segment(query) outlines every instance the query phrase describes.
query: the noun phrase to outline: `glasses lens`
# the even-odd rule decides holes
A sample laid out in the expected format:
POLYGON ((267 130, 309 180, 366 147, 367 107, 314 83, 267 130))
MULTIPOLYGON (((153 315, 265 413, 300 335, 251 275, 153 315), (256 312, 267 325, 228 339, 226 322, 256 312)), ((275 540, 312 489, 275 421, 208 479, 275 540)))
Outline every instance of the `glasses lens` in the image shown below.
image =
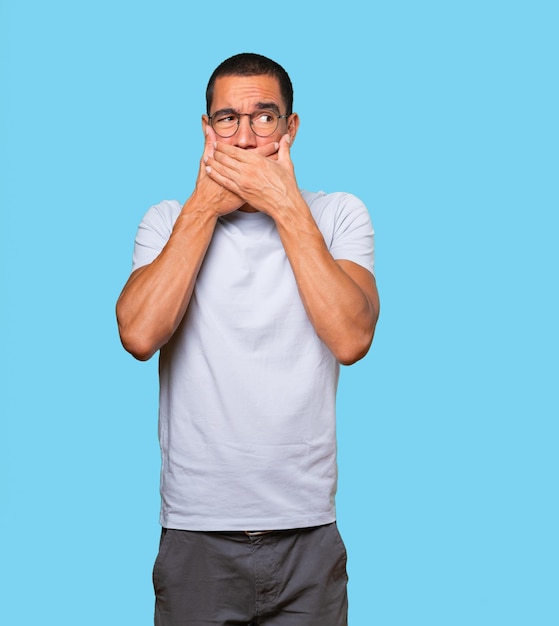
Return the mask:
POLYGON ((211 118, 212 126, 217 134, 222 137, 229 137, 235 134, 237 130, 239 122, 239 117, 234 114, 222 114, 211 118))
POLYGON ((252 130, 258 135, 262 137, 268 136, 274 133, 277 127, 278 121, 278 116, 275 112, 266 110, 262 111, 258 111, 253 113, 251 117, 252 130))

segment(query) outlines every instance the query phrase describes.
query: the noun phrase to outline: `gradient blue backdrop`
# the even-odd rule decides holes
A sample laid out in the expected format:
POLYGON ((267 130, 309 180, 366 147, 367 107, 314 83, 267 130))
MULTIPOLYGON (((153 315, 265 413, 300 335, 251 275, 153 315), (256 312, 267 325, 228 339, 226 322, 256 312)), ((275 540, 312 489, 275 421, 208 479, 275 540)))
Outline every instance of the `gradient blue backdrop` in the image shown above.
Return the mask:
POLYGON ((119 347, 113 305, 129 273, 135 227, 149 206, 164 198, 186 199, 191 191, 202 146, 200 123, 207 77, 221 60, 240 51, 258 51, 281 62, 292 75, 301 128, 292 153, 302 188, 351 191, 367 202, 377 231, 377 274, 383 308, 373 349, 363 362, 342 371, 339 399, 339 522, 349 550, 351 626, 551 626, 559 624, 558 475, 558 325, 557 288, 558 174, 557 3, 549 1, 437 1, 240 3, 235 2, 0 0, 0 151, 2 379, 0 586, 3 625, 148 626, 152 619, 151 569, 158 541, 157 363, 137 363, 119 347))

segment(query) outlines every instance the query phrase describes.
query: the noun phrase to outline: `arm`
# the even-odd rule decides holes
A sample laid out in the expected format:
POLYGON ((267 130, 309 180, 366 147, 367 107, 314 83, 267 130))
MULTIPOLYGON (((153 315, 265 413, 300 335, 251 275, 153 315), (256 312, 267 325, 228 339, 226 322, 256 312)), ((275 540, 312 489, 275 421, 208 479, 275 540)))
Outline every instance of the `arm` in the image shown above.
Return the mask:
POLYGON ((287 135, 281 139, 277 160, 265 159, 228 145, 218 143, 213 156, 207 160, 207 172, 219 184, 238 195, 253 207, 268 214, 274 219, 297 283, 300 295, 310 320, 317 333, 341 363, 350 364, 362 358, 370 347, 379 313, 379 299, 374 277, 368 270, 348 260, 334 260, 330 253, 306 203, 298 188, 289 152, 290 143, 287 135))
POLYGON ((119 331, 122 343, 126 350, 139 360, 147 360, 163 345, 167 342, 177 328, 185 313, 190 300, 197 275, 211 238, 215 224, 215 218, 201 207, 192 196, 185 204, 176 222, 168 242, 153 262, 134 271, 128 280, 117 302, 116 311, 119 331))
POLYGON ((310 320, 319 336, 343 365, 350 365, 365 356, 371 345, 379 312, 379 298, 374 277, 367 269, 351 261, 333 259, 315 222, 304 200, 302 205, 276 223, 294 273, 302 300, 310 320))
MULTIPOLYGON (((211 128, 207 126, 205 147, 194 192, 184 205, 167 243, 153 262, 134 271, 127 282, 118 300, 116 309, 119 332, 124 348, 139 360, 147 360, 171 338, 184 316, 191 298, 197 276, 211 240, 218 217, 238 209, 244 203, 241 198, 217 184, 208 176, 204 168, 204 159, 212 153, 215 136, 211 128)), ((269 155, 277 150, 273 144, 258 150, 263 155, 269 155)))

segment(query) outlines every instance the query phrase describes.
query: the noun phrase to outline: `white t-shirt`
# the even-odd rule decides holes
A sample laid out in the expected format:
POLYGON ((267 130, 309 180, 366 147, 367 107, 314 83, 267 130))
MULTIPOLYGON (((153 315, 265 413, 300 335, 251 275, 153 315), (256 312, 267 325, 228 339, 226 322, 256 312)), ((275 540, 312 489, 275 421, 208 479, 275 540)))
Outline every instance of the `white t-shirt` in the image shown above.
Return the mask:
MULTIPOLYGON (((335 421, 335 398, 340 364, 317 335, 304 310, 290 266, 273 220, 265 214, 236 211, 219 219, 196 282, 186 315, 170 341, 160 350, 160 392, 159 433, 162 456, 161 485, 161 525, 167 528, 214 531, 257 530, 301 528, 334 522, 337 477, 335 421)), ((373 272, 373 231, 367 209, 354 195, 340 193, 329 194, 302 192, 333 258, 353 261, 373 272)), ((182 206, 176 201, 165 201, 149 209, 140 225, 134 249, 133 269, 150 263, 166 244, 182 206)))

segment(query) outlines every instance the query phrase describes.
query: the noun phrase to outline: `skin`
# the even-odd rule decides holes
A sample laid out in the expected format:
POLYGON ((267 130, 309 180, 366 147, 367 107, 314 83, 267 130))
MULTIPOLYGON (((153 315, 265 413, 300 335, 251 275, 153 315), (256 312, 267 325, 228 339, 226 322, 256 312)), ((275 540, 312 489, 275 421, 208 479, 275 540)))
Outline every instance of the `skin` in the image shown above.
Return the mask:
MULTIPOLYGON (((186 312, 199 271, 219 217, 236 210, 264 212, 274 219, 284 248, 291 265, 306 312, 318 335, 342 364, 350 364, 365 356, 371 344, 379 312, 379 300, 375 280, 369 271, 349 260, 333 260, 297 184, 290 151, 299 127, 299 116, 295 113, 280 121, 277 130, 271 137, 261 138, 253 133, 247 116, 242 116, 238 132, 230 138, 216 137, 206 115, 202 116, 205 144, 194 191, 185 203, 167 243, 158 257, 149 265, 139 268, 132 273, 117 302, 117 317, 121 339, 125 349, 140 360, 146 360, 169 341, 186 312)), ((276 77, 264 76, 227 76, 216 79, 211 111, 230 108, 240 113, 251 113, 262 103, 275 103, 282 114, 286 112, 276 77)))

